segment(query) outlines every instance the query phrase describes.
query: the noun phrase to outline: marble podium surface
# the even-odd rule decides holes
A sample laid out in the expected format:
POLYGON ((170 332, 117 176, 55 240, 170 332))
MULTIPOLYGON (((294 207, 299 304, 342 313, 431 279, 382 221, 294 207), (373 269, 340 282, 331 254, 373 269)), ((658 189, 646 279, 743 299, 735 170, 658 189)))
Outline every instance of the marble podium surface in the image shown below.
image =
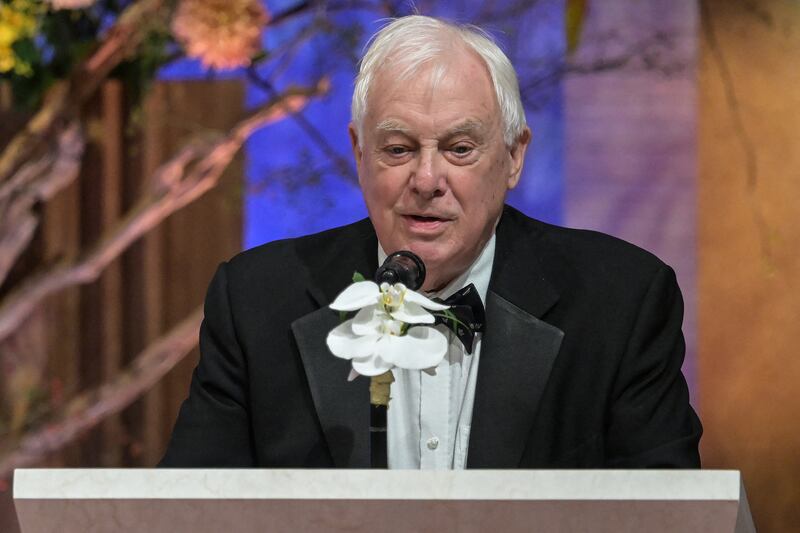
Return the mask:
POLYGON ((18 469, 14 477, 15 504, 23 533, 137 531, 150 532, 332 532, 450 532, 584 531, 601 532, 750 532, 754 529, 739 471, 523 470, 424 471, 324 470, 18 469))

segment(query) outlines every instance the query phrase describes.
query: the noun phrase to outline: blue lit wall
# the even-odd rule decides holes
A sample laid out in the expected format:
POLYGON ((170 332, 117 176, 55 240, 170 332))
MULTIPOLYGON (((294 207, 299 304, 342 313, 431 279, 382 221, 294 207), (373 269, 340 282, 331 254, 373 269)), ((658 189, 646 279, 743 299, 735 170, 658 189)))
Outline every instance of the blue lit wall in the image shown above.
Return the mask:
MULTIPOLYGON (((277 91, 292 85, 309 85, 323 75, 330 77, 333 89, 327 96, 310 104, 299 118, 290 118, 263 129, 252 136, 246 146, 246 179, 244 245, 250 247, 272 240, 315 232, 357 220, 367 215, 354 177, 355 173, 347 131, 355 65, 353 50, 361 50, 367 38, 383 24, 378 20, 386 15, 376 10, 330 11, 326 14, 308 13, 269 28, 265 36, 265 49, 275 50, 289 45, 314 22, 329 21, 334 31, 319 30, 294 49, 290 61, 264 64, 258 74, 269 79, 277 91)), ((430 8, 418 1, 419 12, 482 25, 496 37, 520 71, 523 86, 534 86, 536 90, 525 93, 529 122, 534 134, 520 186, 510 194, 508 202, 530 215, 556 223, 562 221, 563 136, 561 87, 558 82, 536 82, 548 78, 548 72, 563 54, 563 2, 547 0, 510 15, 500 1, 493 5, 494 14, 484 12, 485 2, 433 2, 430 8)), ((162 73, 163 78, 194 78, 208 76, 194 61, 184 61, 173 65, 162 73)), ((263 87, 248 80, 247 105, 253 108, 269 98, 263 87)), ((271 13, 279 13, 293 6, 298 0, 271 0, 267 5, 271 13)), ((240 71, 225 75, 247 77, 240 71)))

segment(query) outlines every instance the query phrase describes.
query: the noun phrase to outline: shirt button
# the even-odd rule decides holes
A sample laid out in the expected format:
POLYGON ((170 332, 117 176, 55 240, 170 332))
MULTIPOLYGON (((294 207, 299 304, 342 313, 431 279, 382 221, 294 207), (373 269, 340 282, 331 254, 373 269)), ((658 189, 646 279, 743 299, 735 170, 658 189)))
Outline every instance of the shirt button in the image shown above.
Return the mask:
POLYGON ((427 440, 427 448, 430 450, 436 450, 439 444, 439 439, 436 437, 432 437, 427 440))

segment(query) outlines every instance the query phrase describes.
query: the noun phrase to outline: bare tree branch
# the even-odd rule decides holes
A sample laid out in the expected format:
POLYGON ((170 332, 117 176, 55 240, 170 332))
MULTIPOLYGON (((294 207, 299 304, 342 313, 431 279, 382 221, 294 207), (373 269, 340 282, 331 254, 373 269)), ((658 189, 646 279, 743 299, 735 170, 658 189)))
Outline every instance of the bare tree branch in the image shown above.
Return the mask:
POLYGON ((121 373, 113 380, 74 398, 48 422, 16 440, 3 443, 4 450, 0 456, 0 479, 5 479, 17 468, 35 465, 48 455, 64 447, 84 432, 94 427, 108 417, 123 410, 153 386, 196 346, 199 328, 203 315, 203 308, 198 308, 168 333, 154 342, 134 359, 128 369, 121 373))
POLYGON ((65 125, 75 118, 81 107, 96 90, 102 82, 117 65, 137 49, 149 27, 148 23, 153 17, 162 16, 163 0, 139 0, 126 8, 114 24, 105 35, 99 47, 82 63, 75 69, 69 80, 56 84, 48 93, 45 104, 31 119, 23 130, 14 137, 0 156, 0 185, 9 180, 25 162, 36 160, 47 151, 48 139, 58 134, 65 125))
MULTIPOLYGON (((152 27, 151 22, 168 18, 171 10, 170 3, 163 0, 137 0, 128 6, 119 16, 112 27, 106 32, 96 50, 73 70, 68 80, 59 82, 49 90, 43 107, 29 120, 24 129, 17 134, 0 154, 0 184, 5 182, 27 161, 35 160, 46 152, 47 139, 56 136, 65 123, 74 119, 84 103, 92 96, 114 68, 134 53, 152 27)), ((304 1, 273 16, 267 26, 276 26, 313 8, 320 8, 325 3, 314 1, 304 1)))
POLYGON ((5 279, 10 269, 28 245, 38 224, 38 220, 33 211, 36 203, 48 200, 67 185, 75 180, 79 172, 85 145, 85 140, 76 121, 59 134, 54 148, 50 149, 47 154, 38 160, 27 162, 4 183, 0 183, 0 262, 0 286, 5 279))
MULTIPOLYGON (((338 170, 341 176, 347 179, 352 183, 357 184, 358 180, 357 172, 353 167, 349 159, 342 156, 336 150, 318 128, 311 123, 301 112, 291 114, 291 119, 295 121, 298 125, 330 161, 334 167, 338 170)), ((260 76, 256 69, 251 67, 246 70, 247 76, 252 83, 266 91, 268 95, 274 97, 278 92, 272 84, 267 78, 260 76)))
POLYGON ((12 221, 5 226, 0 237, 0 286, 18 258, 27 247, 31 240, 38 225, 38 218, 29 211, 19 213, 13 212, 7 216, 12 221))
POLYGON ((21 282, 0 304, 0 340, 6 338, 37 306, 47 296, 71 286, 89 283, 97 279, 105 268, 135 241, 170 215, 201 196, 216 186, 222 173, 249 136, 256 130, 303 108, 311 98, 322 94, 328 90, 328 80, 322 80, 316 87, 288 90, 239 123, 224 138, 214 141, 198 141, 190 143, 156 171, 151 184, 151 189, 115 226, 111 227, 99 241, 74 260, 55 264, 21 282))

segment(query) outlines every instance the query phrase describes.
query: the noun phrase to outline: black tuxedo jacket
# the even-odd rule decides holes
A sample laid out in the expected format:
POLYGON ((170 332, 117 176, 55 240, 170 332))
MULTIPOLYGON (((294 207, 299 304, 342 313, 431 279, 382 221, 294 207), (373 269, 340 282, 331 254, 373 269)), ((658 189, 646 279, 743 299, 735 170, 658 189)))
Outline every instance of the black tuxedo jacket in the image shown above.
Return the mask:
MULTIPOLYGON (((617 239, 594 232, 565 229, 531 219, 507 206, 497 229, 496 253, 486 304, 487 310, 468 452, 468 468, 578 468, 699 467, 700 422, 690 406, 687 387, 681 369, 685 347, 681 331, 682 301, 673 271, 649 253, 617 239)), ((347 382, 350 362, 330 355, 324 342, 328 332, 340 322, 338 314, 325 307, 350 283, 355 270, 368 277, 377 269, 377 239, 369 220, 302 238, 274 242, 245 252, 220 266, 209 288, 200 336, 201 357, 161 467, 370 467, 368 378, 347 382)))

